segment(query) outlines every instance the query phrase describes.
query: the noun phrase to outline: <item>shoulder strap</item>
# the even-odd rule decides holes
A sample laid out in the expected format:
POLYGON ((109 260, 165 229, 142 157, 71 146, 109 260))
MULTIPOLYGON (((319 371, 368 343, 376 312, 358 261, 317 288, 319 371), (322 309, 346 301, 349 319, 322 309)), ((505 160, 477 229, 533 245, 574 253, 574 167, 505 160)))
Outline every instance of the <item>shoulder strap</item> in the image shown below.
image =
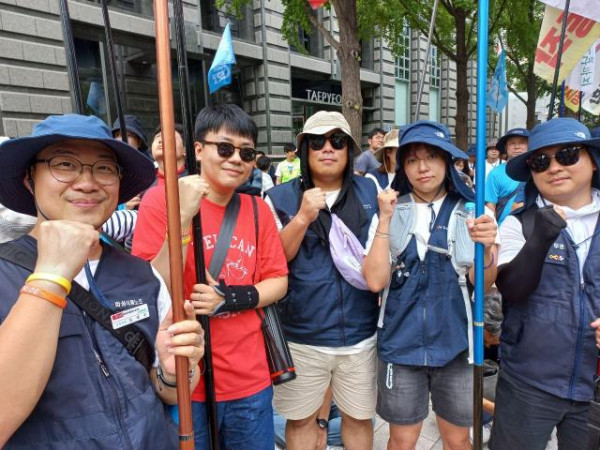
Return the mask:
MULTIPOLYGON (((73 282, 71 292, 67 297, 90 317, 111 333, 115 338, 121 342, 128 352, 132 356, 149 371, 155 358, 154 346, 150 344, 144 335, 135 325, 131 324, 117 329, 113 329, 110 317, 113 312, 101 304, 92 293, 86 290, 77 282, 73 282)), ((0 245, 0 258, 19 266, 31 272, 34 270, 37 257, 36 253, 28 250, 12 242, 8 242, 0 245)))
POLYGON ((233 234, 236 225, 240 207, 240 197, 236 192, 232 197, 227 205, 223 221, 221 225, 209 268, 210 274, 216 281, 220 273, 226 258, 233 234))
POLYGON ((403 253, 414 234, 416 223, 416 213, 415 206, 409 194, 400 197, 394 211, 390 226, 391 239, 390 244, 391 254, 394 261, 403 253))
POLYGON ((523 235, 526 241, 532 235, 534 226, 535 216, 535 211, 538 209, 536 205, 535 207, 528 208, 519 213, 515 214, 515 217, 521 222, 523 235))

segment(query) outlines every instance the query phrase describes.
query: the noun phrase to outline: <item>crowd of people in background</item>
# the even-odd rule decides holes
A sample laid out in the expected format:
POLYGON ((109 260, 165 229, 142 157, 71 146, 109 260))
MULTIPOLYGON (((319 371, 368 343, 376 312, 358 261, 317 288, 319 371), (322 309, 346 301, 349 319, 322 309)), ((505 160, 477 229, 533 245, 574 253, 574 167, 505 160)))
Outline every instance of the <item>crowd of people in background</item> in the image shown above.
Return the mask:
POLYGON ((196 449, 209 449, 203 357, 205 337, 196 317, 209 316, 219 433, 223 448, 273 449, 274 443, 292 449, 325 449, 328 444, 363 450, 373 448, 373 420, 376 414, 390 424, 389 450, 415 449, 431 404, 445 449, 470 449, 472 436, 474 242, 484 247, 486 401, 495 406, 485 415, 484 440, 494 450, 543 450, 555 428, 560 449, 587 448, 589 406, 594 397, 597 356, 600 345, 600 259, 600 129, 590 130, 574 119, 556 118, 528 129, 515 127, 485 146, 485 212, 477 218, 468 214, 475 192, 475 150, 456 148, 446 125, 424 119, 398 128, 369 130, 364 151, 341 112, 319 111, 307 119, 295 142, 283 146, 284 159, 275 164, 272 155, 256 149, 258 132, 253 119, 236 105, 215 105, 199 111, 194 128, 194 148, 185 149, 183 126, 175 125, 175 154, 180 195, 181 243, 184 269, 185 319, 175 324, 171 312, 163 136, 159 126, 148 140, 138 117, 126 115, 127 142, 122 141, 119 119, 111 129, 98 118, 75 115, 51 116, 35 126, 31 136, 4 140, 0 147, 0 277, 4 289, 0 309, 0 376, 20 382, 0 386, 0 445, 9 448, 177 448, 177 431, 166 405, 176 404, 174 355, 188 357, 196 449), (295 367, 295 380, 272 386, 259 309, 275 304, 295 367), (198 283, 191 225, 195 215, 201 216, 207 282, 198 283), (185 152, 193 152, 201 173, 188 175, 185 152))

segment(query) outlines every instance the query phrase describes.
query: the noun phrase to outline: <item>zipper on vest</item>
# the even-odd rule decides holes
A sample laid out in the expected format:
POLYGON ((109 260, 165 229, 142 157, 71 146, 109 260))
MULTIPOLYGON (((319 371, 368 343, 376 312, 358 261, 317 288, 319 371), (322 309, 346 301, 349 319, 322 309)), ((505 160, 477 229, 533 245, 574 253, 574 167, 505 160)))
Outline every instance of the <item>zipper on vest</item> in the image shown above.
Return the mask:
POLYGON ((579 326, 576 346, 574 358, 574 362, 569 388, 569 398, 572 398, 573 396, 574 385, 578 375, 579 370, 580 358, 582 349, 584 333, 584 327, 585 303, 584 296, 585 282, 581 282, 579 292, 579 299, 580 313, 579 326))
MULTIPOLYGON (((426 296, 423 297, 422 315, 423 325, 422 324, 423 340, 423 353, 424 361, 423 359, 424 367, 428 365, 427 353, 426 334, 427 330, 426 329, 427 311, 425 301, 426 303, 426 296)), ((419 270, 422 275, 426 274, 425 267, 425 262, 420 260, 419 265, 419 270)), ((419 281, 422 288, 423 286, 423 276, 419 281)), ((424 259, 427 259, 427 253, 424 259)))
POLYGON ((100 355, 96 350, 97 349, 93 349, 96 359, 100 368, 100 369, 106 378, 110 378, 110 373, 104 361, 100 355))

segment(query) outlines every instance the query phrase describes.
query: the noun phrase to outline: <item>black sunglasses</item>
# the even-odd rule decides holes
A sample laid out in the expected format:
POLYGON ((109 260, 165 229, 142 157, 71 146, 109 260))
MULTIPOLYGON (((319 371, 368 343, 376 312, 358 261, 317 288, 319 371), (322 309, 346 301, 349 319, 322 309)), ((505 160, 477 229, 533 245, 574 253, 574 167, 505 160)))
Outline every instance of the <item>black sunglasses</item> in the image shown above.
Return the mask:
POLYGON ((217 142, 209 141, 203 140, 205 141, 200 141, 204 144, 208 144, 215 145, 217 149, 218 155, 223 158, 230 158, 234 153, 236 149, 240 149, 239 150, 240 159, 245 162, 250 162, 255 160, 257 152, 254 148, 250 147, 235 147, 233 144, 225 142, 217 142))
POLYGON ((579 161, 580 151, 585 148, 577 146, 570 146, 562 148, 556 152, 554 156, 552 156, 542 153, 536 154, 527 159, 526 163, 532 172, 540 173, 546 171, 550 166, 552 158, 555 158, 558 163, 563 166, 571 166, 575 164, 579 161))
POLYGON ((329 136, 317 135, 308 134, 307 137, 309 149, 317 151, 320 150, 324 147, 326 142, 329 141, 333 149, 337 150, 341 150, 347 147, 348 141, 348 136, 344 133, 336 133, 329 136))

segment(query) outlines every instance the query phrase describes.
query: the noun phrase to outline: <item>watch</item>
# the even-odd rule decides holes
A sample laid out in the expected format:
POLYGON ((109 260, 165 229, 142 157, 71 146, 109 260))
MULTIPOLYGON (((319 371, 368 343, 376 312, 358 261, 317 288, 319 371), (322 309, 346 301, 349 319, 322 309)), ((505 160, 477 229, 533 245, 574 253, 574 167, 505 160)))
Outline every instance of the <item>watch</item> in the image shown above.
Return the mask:
POLYGON ((328 429, 328 420, 321 418, 317 418, 316 420, 317 424, 320 429, 328 429))

